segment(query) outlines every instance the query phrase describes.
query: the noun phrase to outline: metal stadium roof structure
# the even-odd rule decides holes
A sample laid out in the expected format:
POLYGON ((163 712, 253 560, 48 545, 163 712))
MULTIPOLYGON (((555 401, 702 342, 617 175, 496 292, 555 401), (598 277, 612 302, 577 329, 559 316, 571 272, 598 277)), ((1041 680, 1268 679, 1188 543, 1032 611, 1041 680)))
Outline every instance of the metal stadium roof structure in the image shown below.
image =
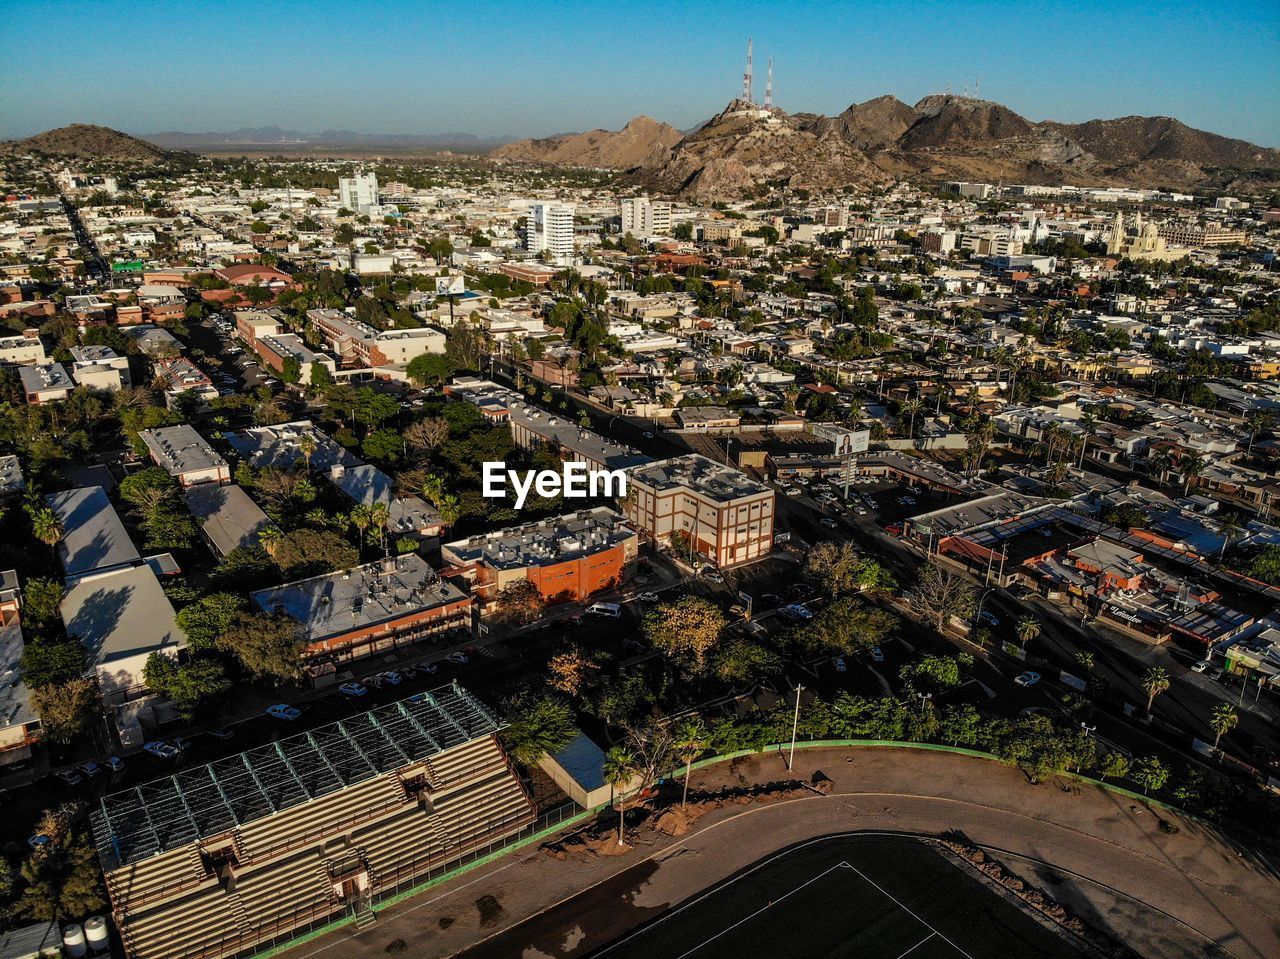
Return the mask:
POLYGON ((102 797, 92 814, 93 831, 104 870, 109 871, 274 814, 406 766, 503 728, 494 713, 455 683, 189 770, 102 797))

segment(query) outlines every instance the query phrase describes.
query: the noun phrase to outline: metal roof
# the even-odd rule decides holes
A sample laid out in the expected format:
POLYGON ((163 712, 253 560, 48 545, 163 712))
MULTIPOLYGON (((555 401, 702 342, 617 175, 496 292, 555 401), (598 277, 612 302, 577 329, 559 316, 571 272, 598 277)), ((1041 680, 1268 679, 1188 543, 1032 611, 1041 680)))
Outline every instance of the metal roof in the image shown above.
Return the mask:
POLYGON ((502 726, 494 714, 457 683, 387 705, 191 769, 101 798, 92 811, 93 832, 104 871, 109 871, 267 817, 403 767, 475 739, 497 732, 502 726))

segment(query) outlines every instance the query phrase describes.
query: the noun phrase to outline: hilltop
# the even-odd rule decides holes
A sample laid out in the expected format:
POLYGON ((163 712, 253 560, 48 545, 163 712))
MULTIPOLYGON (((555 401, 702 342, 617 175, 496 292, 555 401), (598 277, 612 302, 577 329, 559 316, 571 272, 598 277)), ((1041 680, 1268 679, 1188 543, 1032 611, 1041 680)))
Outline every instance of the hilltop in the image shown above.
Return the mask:
POLYGON ((107 127, 87 124, 74 124, 50 130, 21 140, 4 141, 0 146, 5 152, 19 154, 39 154, 87 159, 155 162, 174 158, 174 153, 140 139, 107 127))
POLYGON ((542 163, 563 166, 598 167, 614 169, 630 169, 643 166, 680 141, 682 134, 676 128, 643 115, 630 120, 619 132, 597 129, 582 133, 570 133, 539 139, 525 139, 503 145, 488 155, 498 161, 542 163))

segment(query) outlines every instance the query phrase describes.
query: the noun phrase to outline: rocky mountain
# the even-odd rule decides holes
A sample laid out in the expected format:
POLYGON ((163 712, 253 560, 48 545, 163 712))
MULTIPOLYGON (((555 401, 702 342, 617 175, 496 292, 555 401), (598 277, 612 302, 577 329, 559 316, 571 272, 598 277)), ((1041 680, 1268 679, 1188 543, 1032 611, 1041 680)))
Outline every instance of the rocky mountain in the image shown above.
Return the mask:
POLYGON ((676 128, 644 116, 631 119, 619 132, 597 129, 582 133, 570 133, 539 139, 527 139, 505 144, 490 153, 492 159, 511 162, 545 163, 550 165, 630 169, 645 165, 681 139, 682 135, 676 128))
POLYGON ((738 101, 682 137, 669 127, 646 120, 665 135, 645 146, 642 127, 634 130, 625 150, 606 149, 620 134, 597 131, 508 144, 491 154, 497 159, 610 167, 625 171, 624 183, 703 200, 724 200, 756 195, 774 183, 820 188, 880 184, 899 177, 907 178, 1176 187, 1190 189, 1272 188, 1280 182, 1280 151, 1192 129, 1173 119, 1132 117, 1075 124, 1031 121, 999 103, 941 93, 925 97, 912 107, 889 95, 853 105, 838 115, 792 114, 738 101))
POLYGON ((153 162, 174 158, 173 153, 140 139, 103 126, 83 124, 73 124, 51 130, 20 140, 5 141, 0 147, 7 152, 20 154, 35 153, 84 159, 99 159, 153 162))
POLYGON ((889 175, 875 167, 859 149, 836 130, 809 129, 805 118, 735 100, 721 113, 633 172, 631 178, 636 184, 700 200, 736 199, 757 194, 768 184, 783 183, 793 187, 822 189, 889 181, 889 175))

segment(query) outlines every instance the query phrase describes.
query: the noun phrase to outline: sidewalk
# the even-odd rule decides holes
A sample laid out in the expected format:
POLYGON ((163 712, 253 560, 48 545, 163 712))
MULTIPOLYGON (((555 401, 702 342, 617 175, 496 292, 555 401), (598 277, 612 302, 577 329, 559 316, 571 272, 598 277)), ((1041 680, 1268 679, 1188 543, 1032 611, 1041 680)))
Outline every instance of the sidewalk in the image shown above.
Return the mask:
POLYGON ((819 769, 836 783, 833 794, 766 804, 729 805, 706 814, 692 833, 677 839, 643 828, 630 837, 636 848, 620 856, 574 855, 558 860, 536 846, 527 847, 380 913, 377 925, 357 934, 348 926, 287 951, 288 957, 380 958, 403 939, 418 957, 454 955, 489 940, 474 956, 579 957, 781 847, 827 833, 873 830, 934 834, 956 831, 1005 860, 1010 868, 1053 876, 1048 891, 1079 916, 1152 959, 1219 953, 1215 944, 1224 944, 1234 956, 1261 958, 1280 954, 1280 935, 1271 918, 1280 914, 1280 884, 1270 863, 1203 824, 1092 785, 1075 782, 1029 786, 1019 771, 990 761, 946 753, 891 749, 816 748, 797 751, 795 773, 787 773, 778 755, 761 753, 696 770, 690 782, 694 790, 793 778, 808 780, 819 769), (1161 818, 1176 827, 1171 835, 1160 828, 1161 818))

